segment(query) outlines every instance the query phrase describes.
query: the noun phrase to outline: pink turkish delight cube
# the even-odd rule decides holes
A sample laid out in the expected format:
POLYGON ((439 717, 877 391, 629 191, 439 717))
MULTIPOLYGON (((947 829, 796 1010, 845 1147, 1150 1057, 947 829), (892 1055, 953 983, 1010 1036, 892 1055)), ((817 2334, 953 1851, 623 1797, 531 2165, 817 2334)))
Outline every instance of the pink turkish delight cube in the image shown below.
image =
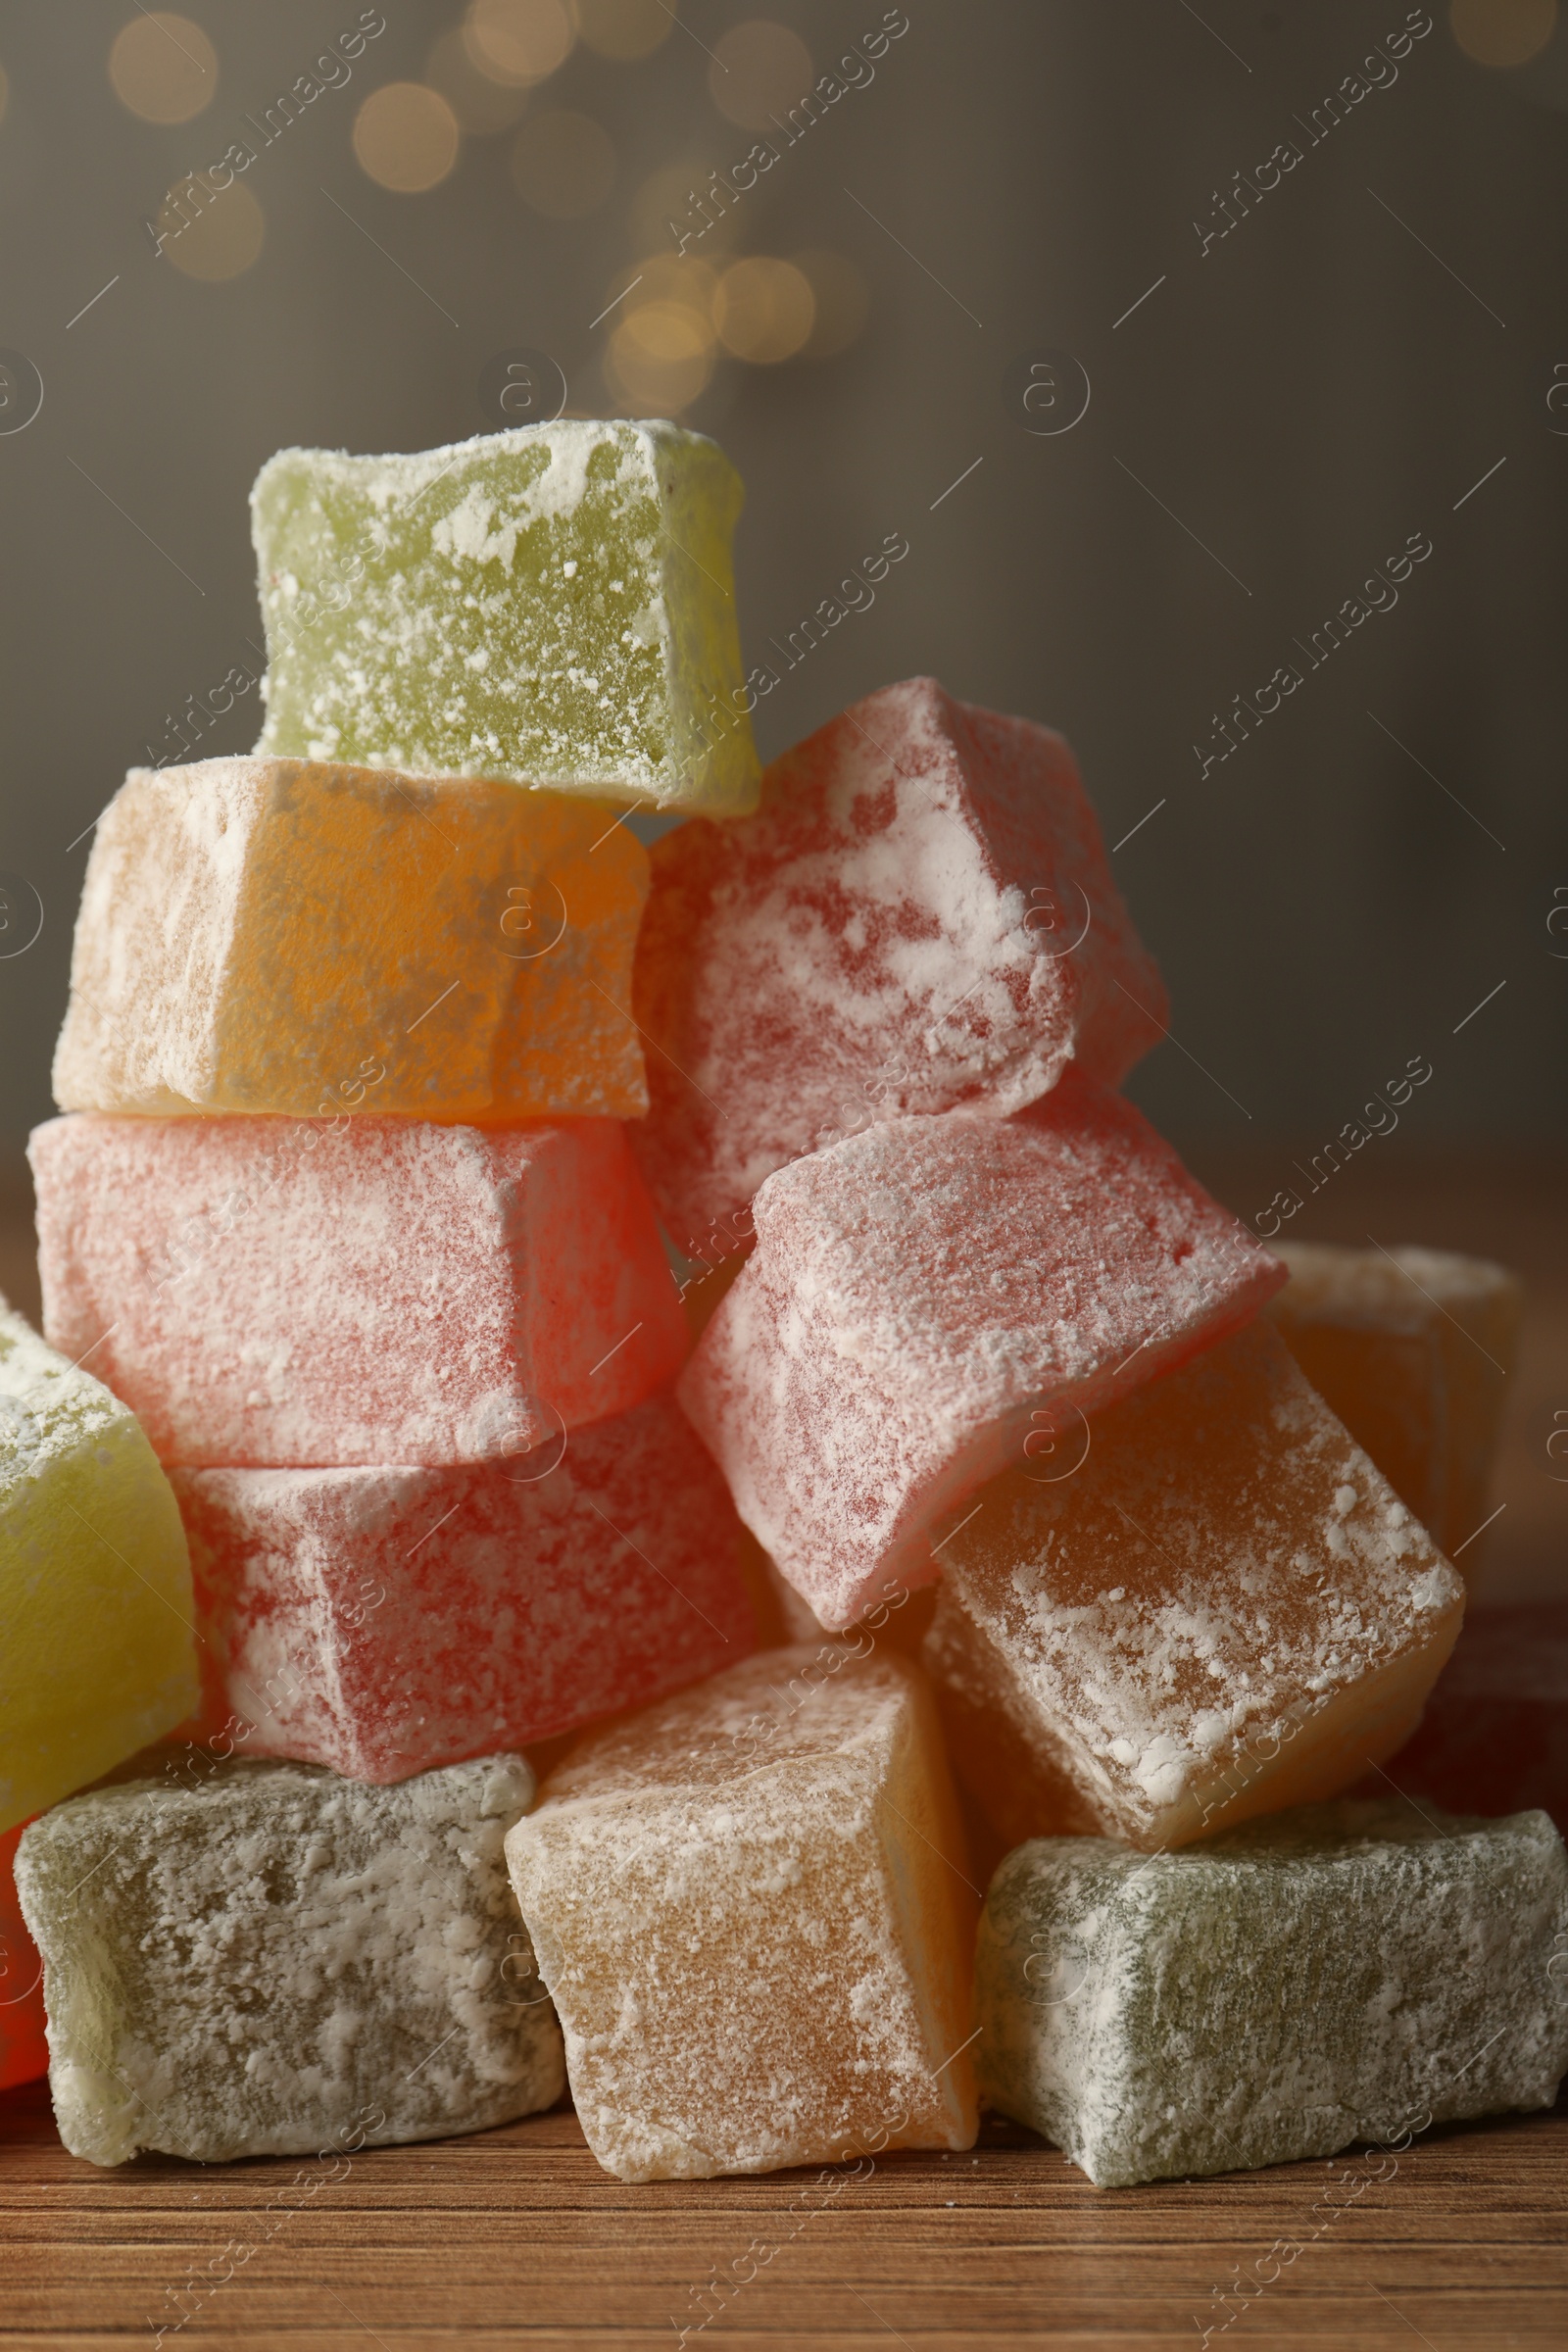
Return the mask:
POLYGON ((369 1115, 318 1125, 258 1117, 162 1118, 74 1114, 47 1123, 32 1135, 45 1327, 52 1345, 96 1374, 137 1413, 166 1464, 270 1466, 477 1462, 522 1452, 561 1431, 626 1411, 671 1378, 685 1353, 685 1324, 649 1201, 616 1121, 475 1127, 369 1115))
POLYGON ((733 1250, 748 1202, 773 1169, 883 1118, 966 1107, 1006 1117, 1049 1092, 1070 1064, 1112 1086, 1163 1034, 1167 1000, 1111 878, 1098 823, 1066 742, 1048 727, 955 701, 930 677, 883 688, 835 718, 769 767, 758 814, 722 824, 700 817, 663 837, 652 851, 653 886, 636 952, 636 1015, 649 1040, 651 1110, 632 1143, 672 1240, 694 1258, 733 1250))
POLYGON ((946 1514, 1011 1460, 1059 1446, 1064 1459, 1084 1417, 1243 1324, 1286 1281, 1285 1270, 1201 1188, 1143 1117, 1120 1098, 1070 1072, 1045 1100, 1008 1122, 956 1113, 886 1123, 772 1174, 756 1198, 757 1249, 710 1322, 677 1388, 682 1403, 727 1476, 740 1515, 826 1627, 843 1627, 890 1592, 933 1582, 942 1567, 936 1534, 946 1514))
POLYGON ((473 1756, 517 1747, 667 1694, 748 1655, 757 1637, 738 1559, 744 1536, 721 1478, 666 1391, 618 1417, 570 1432, 517 1459, 462 1466, 185 1470, 172 1475, 192 1548, 210 1724, 233 1724, 244 1752, 312 1761, 363 1782, 386 1783, 473 1756))

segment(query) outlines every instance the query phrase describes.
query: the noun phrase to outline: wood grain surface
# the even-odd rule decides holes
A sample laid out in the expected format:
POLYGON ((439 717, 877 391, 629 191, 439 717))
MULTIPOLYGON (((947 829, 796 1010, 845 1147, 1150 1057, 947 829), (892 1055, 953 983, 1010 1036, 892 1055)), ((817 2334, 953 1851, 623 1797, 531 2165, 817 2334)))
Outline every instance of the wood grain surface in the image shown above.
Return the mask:
MULTIPOLYGON (((0 2352, 102 2352, 137 2343, 273 2352, 280 2346, 612 2352, 685 2343, 708 2352, 864 2352, 899 2344, 938 2352, 1031 2344, 1072 2352, 1138 2352, 1203 2343, 1289 2352, 1480 2352, 1568 2344, 1568 2110, 1430 2131, 1398 2157, 1375 2152, 1197 2182, 1100 2192, 1054 2151, 1020 2129, 990 2122, 973 2156, 901 2155, 834 2173, 628 2188, 600 2172, 568 2109, 469 2138, 358 2154, 340 2168, 283 2159, 206 2168, 156 2156, 105 2173, 63 2152, 41 2083, 0 2095, 0 2352)), ((1568 1485, 1556 1482, 1544 1445, 1568 1399, 1568 1165, 1561 1156, 1462 1156, 1375 1145, 1306 1203, 1291 1230, 1303 1237, 1426 1243, 1501 1256, 1526 1274, 1530 1303, 1496 1493, 1508 1506, 1474 1566, 1477 1591, 1499 1598, 1568 1590, 1568 1485)), ((1289 1145, 1198 1156, 1199 1172, 1245 1216, 1291 1179, 1289 1145)), ((24 1199, 15 1192, 10 1218, 0 1215, 0 1287, 36 1314, 24 1199)))
POLYGON ((991 2126, 973 2156, 896 2155, 854 2177, 807 2171, 759 2179, 625 2187, 600 2171, 567 2111, 457 2140, 361 2153, 332 2180, 326 2166, 272 2159, 207 2168, 150 2155, 106 2173, 64 2154, 40 2084, 0 2096, 0 2342, 8 2352, 95 2352, 185 2324, 164 2343, 268 2352, 278 2346, 522 2347, 539 2352, 630 2352, 680 2342, 717 2352, 748 2346, 864 2352, 905 2342, 934 2352, 1044 2343, 1070 2352, 1137 2352, 1202 2342, 1318 2352, 1562 2346, 1568 2336, 1568 2111, 1431 2132, 1397 2158, 1356 2156, 1200 2182, 1103 2191, 1020 2128, 991 2126), (1243 2306, 1235 2294, 1238 2272, 1258 2291, 1243 2306))

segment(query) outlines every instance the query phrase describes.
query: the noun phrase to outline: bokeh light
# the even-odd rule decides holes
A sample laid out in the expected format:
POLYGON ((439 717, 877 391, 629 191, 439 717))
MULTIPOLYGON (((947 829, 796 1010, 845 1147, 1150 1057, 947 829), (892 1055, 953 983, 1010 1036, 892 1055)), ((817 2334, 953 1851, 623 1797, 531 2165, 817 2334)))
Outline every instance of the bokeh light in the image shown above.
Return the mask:
POLYGON ((682 306, 693 313, 709 341, 712 341, 711 312, 718 271, 712 263, 660 251, 619 270, 605 291, 605 306, 612 308, 635 297, 636 303, 666 302, 682 306))
POLYGON ((829 358, 850 347, 863 330, 868 309, 868 292, 863 274, 848 257, 828 249, 808 249, 791 258, 809 282, 815 305, 815 319, 802 356, 812 359, 829 358))
POLYGON ((1458 47, 1475 62, 1496 69, 1522 66, 1544 49, 1552 37, 1557 18, 1557 0, 1450 0, 1450 26, 1458 47))
POLYGON ((517 190, 535 211, 557 220, 580 219, 599 209, 612 193, 617 170, 613 144, 600 124, 582 114, 563 109, 549 111, 522 122, 512 149, 512 172, 517 190))
POLYGON ((265 239, 265 216, 256 198, 242 181, 234 180, 227 187, 216 188, 208 174, 196 173, 177 182, 165 197, 155 223, 163 237, 162 254, 185 275, 206 282, 222 282, 238 276, 259 258, 265 239))
POLYGON ((634 415, 675 416, 704 390, 711 377, 714 356, 712 329, 705 316, 681 300, 636 300, 612 334, 604 366, 608 385, 622 409, 634 415))
POLYGON ((790 261, 758 255, 733 263, 719 279, 713 302, 713 324, 720 340, 731 355, 756 364, 774 364, 795 356, 808 343, 815 319, 815 299, 808 276, 790 261))
POLYGON ((529 103, 528 87, 501 83, 475 67, 460 25, 441 33, 430 49, 423 78, 446 99, 466 136, 490 136, 510 128, 518 121, 529 103))
POLYGON ((630 224, 634 243, 639 249, 652 251, 662 246, 673 253, 679 249, 681 231, 696 235, 707 218, 714 223, 702 234, 703 252, 710 254, 731 244, 738 233, 737 206, 720 216, 711 204, 705 215, 693 211, 692 194, 702 194, 713 166, 692 157, 660 167, 639 185, 630 206, 630 224))
POLYGON ((756 365, 775 364, 799 356, 825 356, 844 347, 860 331, 866 313, 865 283, 853 264, 840 254, 815 250, 788 260, 757 254, 736 262, 721 254, 706 257, 658 251, 618 271, 605 290, 605 307, 616 316, 606 363, 607 381, 623 408, 636 415, 676 414, 706 388, 720 354, 756 365))
POLYGON ((772 20, 753 19, 731 28, 716 41, 707 76, 714 106, 732 122, 753 130, 767 130, 775 117, 783 118, 812 84, 813 69, 809 53, 796 32, 772 20))
POLYGON ((218 87, 218 59, 212 43, 201 27, 183 16, 166 10, 135 15, 121 30, 111 47, 108 69, 114 91, 127 110, 148 122, 177 124, 190 121, 210 104, 218 87))
POLYGON ((463 39, 477 70, 500 83, 527 87, 547 77, 564 63, 574 44, 575 31, 564 0, 471 0, 463 24, 463 39))
POLYGON ((368 176, 386 189, 409 193, 423 192, 439 184, 453 172, 461 147, 461 129, 452 106, 440 92, 422 83, 403 81, 384 84, 366 97, 356 117, 352 133, 355 156, 368 176))
POLYGON ((669 35, 674 20, 670 9, 661 5, 661 0, 574 0, 573 12, 577 30, 585 45, 602 57, 620 62, 634 62, 651 54, 669 35))

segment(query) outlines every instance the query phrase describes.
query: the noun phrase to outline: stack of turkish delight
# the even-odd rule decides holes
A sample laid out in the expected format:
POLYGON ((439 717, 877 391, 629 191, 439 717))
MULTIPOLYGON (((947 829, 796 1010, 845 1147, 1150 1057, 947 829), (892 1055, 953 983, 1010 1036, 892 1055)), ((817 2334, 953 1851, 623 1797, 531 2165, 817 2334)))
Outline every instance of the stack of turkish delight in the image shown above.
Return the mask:
POLYGON ((1326 2154, 1419 2109, 1434 2119, 1550 2104, 1568 2058, 1568 1861, 1553 1823, 1496 1770, 1404 1801, 1398 1762, 1454 1643, 1519 1299, 1500 1268, 1427 1251, 1265 1250, 1117 1090, 1167 1018, 1065 742, 914 679, 869 695, 759 775, 749 715, 771 673, 742 670, 729 553, 740 483, 711 442, 670 425, 564 420, 408 458, 282 452, 252 496, 270 670, 257 753, 132 774, 95 828, 55 1081, 63 1114, 33 1136, 45 1333, 1 1323, 0 2082, 47 2072, 66 2146, 104 2165, 148 2148, 208 2160, 469 2132, 571 2097, 591 2148, 623 2180, 699 2177, 974 2143, 982 2097, 1110 2184, 1326 2154))

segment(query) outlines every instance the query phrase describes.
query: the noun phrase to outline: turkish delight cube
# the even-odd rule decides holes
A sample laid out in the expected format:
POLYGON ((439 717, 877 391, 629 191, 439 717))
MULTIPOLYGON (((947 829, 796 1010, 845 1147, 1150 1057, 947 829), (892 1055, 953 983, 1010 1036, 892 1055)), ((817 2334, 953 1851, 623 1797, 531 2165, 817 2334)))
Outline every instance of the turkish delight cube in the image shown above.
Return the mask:
POLYGON ((47 2072, 46 2023, 42 1989, 42 1962, 22 1916, 14 1879, 15 1854, 24 1824, 0 1834, 0 2090, 36 2079, 47 2072))
POLYGON ((447 1463, 494 1459, 527 1450, 567 1429, 627 1410, 671 1377, 685 1351, 685 1324, 648 1200, 615 1121, 478 1127, 362 1115, 320 1125, 256 1118, 166 1119, 75 1114, 43 1125, 32 1138, 46 1331, 68 1352, 86 1361, 141 1415, 159 1456, 170 1464, 261 1466, 447 1463))
POLYGON ((1007 1840, 1090 1829, 1150 1850, 1182 1843, 1225 1823, 1338 1793, 1404 1742, 1458 1632, 1463 1583, 1302 1376, 1267 1321, 1259 1321, 1072 1431, 1060 1450, 1023 1460, 978 1494, 973 1514, 943 1548, 944 1574, 923 1653, 938 1687, 956 1768, 1007 1840))
POLYGON ((1244 1226, 1212 1200, 1138 1112, 1119 1098, 1071 1072, 1043 1100, 1010 1121, 949 1113, 886 1123, 775 1171, 755 1201, 758 1247, 708 1325, 677 1393, 729 1481, 741 1517, 824 1625, 844 1627, 896 1588, 934 1582, 942 1567, 940 1522, 1030 1441, 1039 1412, 1093 1411, 1246 1320, 1285 1278, 1244 1226))
POLYGON ((1111 878, 1098 824, 1065 741, 1042 725, 955 701, 932 678, 913 678, 865 698, 775 761, 765 774, 761 808, 737 824, 696 820, 663 836, 653 848, 653 888, 637 951, 637 1018, 656 1049, 648 1061, 652 1111, 632 1143, 672 1240, 697 1257, 717 1240, 734 1249, 736 1222, 765 1177, 791 1159, 883 1118, 962 1108, 1007 1116, 1047 1092, 1069 1065, 1113 1086, 1164 1032, 1165 994, 1111 878))
POLYGON ((269 657, 262 753, 443 775, 477 775, 623 802, 738 814, 755 807, 759 780, 735 620, 730 543, 742 497, 740 479, 712 441, 668 423, 560 418, 413 455, 369 456, 289 448, 269 460, 252 490, 252 518, 269 657))
POLYGON ((647 883, 646 851, 598 805, 488 781, 440 782, 294 760, 226 759, 131 774, 96 826, 74 941, 71 1001, 55 1062, 55 1096, 65 1110, 320 1114, 361 1110, 443 1119, 641 1115, 647 1106, 640 1041, 629 1010, 632 951, 647 883))
POLYGON ((885 2147, 967 2148, 976 2134, 968 1989, 975 1905, 932 1702, 917 1668, 869 1650, 829 1642, 769 1652, 582 1741, 546 1781, 539 1805, 508 1837, 509 1865, 544 1978, 562 2019, 572 2096, 590 2147, 606 2169, 630 2181, 765 2171, 870 2155, 885 2147))
POLYGON ((1428 1815, 1395 1800, 1301 1807, 1172 1854, 1145 1855, 1107 1838, 1052 1838, 1020 1845, 1001 1865, 985 1902, 977 1959, 978 2071, 987 2103, 1050 2137, 1102 2187, 1326 2157, 1361 2138, 1396 2155, 1433 2123, 1551 2105, 1568 2061, 1568 1973, 1552 1966, 1568 1943, 1568 1858, 1553 1825, 1539 1811, 1494 1821, 1428 1815))
POLYGON ((571 1432, 520 1458, 467 1466, 176 1470, 172 1481, 189 1531, 212 1715, 244 1725, 246 1754, 292 1756, 369 1782, 391 1782, 459 1758, 525 1745, 662 1695, 746 1655, 756 1637, 736 1555, 743 1534, 719 1475, 666 1392, 626 1413, 571 1432))
POLYGON ((192 1589, 186 1543, 173 1495, 136 1417, 97 1379, 49 1347, 0 1301, 0 1828, 9 1830, 164 1735, 189 1714, 197 1695, 192 1589))
MULTIPOLYGON (((1416 1732, 1360 1793, 1386 1792, 1391 1782, 1410 1799, 1451 1811, 1498 1814, 1540 1808, 1568 1834, 1568 1600, 1544 1600, 1470 1608, 1454 1649, 1436 1684, 1416 1732)), ((1568 1955, 1559 1973, 1568 1974, 1568 1955)))
POLYGON ((520 1756, 497 1755, 375 1789, 296 1764, 230 1761, 194 1779, 131 1780, 68 1800, 28 1828, 18 1852, 17 1879, 24 1914, 44 1959, 52 2100, 70 2152, 110 2167, 147 2148, 205 2162, 318 2149, 352 2131, 357 2145, 408 2141, 483 2129, 552 2104, 564 2082, 560 2037, 507 1882, 502 1839, 533 1795, 533 1776, 520 1756))
POLYGON ((1516 1276, 1493 1262, 1424 1248, 1360 1249, 1282 1241, 1275 1250, 1292 1276, 1270 1312, 1305 1374, 1443 1548, 1463 1555, 1468 1574, 1480 1558, 1470 1547, 1486 1522, 1490 1478, 1509 1369, 1515 1353, 1523 1292, 1516 1276))

